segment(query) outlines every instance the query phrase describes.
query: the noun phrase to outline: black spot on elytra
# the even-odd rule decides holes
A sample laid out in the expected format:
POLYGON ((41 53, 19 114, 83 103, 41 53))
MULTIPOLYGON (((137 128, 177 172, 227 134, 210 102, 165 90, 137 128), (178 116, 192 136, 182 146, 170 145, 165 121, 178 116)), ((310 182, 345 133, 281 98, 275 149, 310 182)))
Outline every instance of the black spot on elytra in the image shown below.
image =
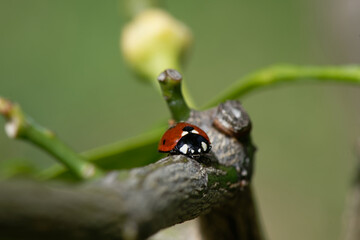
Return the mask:
POLYGON ((164 138, 163 142, 163 146, 165 144, 166 140, 164 138))

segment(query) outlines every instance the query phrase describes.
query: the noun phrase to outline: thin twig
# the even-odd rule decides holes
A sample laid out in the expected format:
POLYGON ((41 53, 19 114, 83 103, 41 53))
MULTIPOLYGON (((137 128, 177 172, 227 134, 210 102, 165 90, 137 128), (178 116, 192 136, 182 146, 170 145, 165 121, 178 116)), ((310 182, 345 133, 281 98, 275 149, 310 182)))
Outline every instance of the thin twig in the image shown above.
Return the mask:
POLYGON ((80 179, 90 179, 101 175, 101 171, 92 164, 87 162, 70 148, 57 138, 53 132, 39 125, 33 120, 25 115, 18 104, 11 103, 10 101, 0 97, 0 114, 4 116, 7 121, 5 127, 7 134, 10 138, 26 140, 36 145, 57 159, 61 163, 67 167, 74 175, 80 179))
POLYGON ((171 69, 167 69, 159 75, 158 79, 159 81, 164 98, 167 103, 173 119, 176 121, 183 121, 188 119, 190 111, 189 107, 188 107, 182 94, 181 87, 182 77, 180 73, 175 70, 171 69))
POLYGON ((242 78, 233 85, 218 96, 206 106, 209 107, 214 106, 224 101, 231 99, 237 99, 242 97, 247 94, 251 93, 252 91, 284 82, 292 82, 300 80, 332 81, 335 82, 351 84, 360 84, 360 65, 338 66, 307 66, 285 65, 276 65, 258 71, 242 78))
MULTIPOLYGON (((163 156, 159 153, 158 155, 156 150, 158 142, 166 128, 167 127, 161 127, 135 137, 95 148, 79 154, 80 156, 104 170, 127 169, 143 166, 155 162, 163 156), (130 162, 129 159, 133 159, 130 162)), ((60 165, 55 165, 37 174, 37 179, 45 180, 62 177, 65 172, 66 174, 66 169, 60 165)))

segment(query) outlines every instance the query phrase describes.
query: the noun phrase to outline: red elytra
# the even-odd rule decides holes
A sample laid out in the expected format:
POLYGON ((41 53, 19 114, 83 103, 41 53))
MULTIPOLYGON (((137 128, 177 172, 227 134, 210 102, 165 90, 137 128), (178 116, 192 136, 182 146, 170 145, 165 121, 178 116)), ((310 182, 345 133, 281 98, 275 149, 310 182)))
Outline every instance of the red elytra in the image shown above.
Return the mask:
POLYGON ((169 152, 173 150, 176 146, 179 141, 183 136, 184 128, 187 127, 191 127, 198 132, 198 134, 205 138, 210 146, 210 141, 208 136, 207 135, 203 130, 196 126, 195 125, 184 122, 179 122, 174 126, 170 128, 165 132, 160 141, 158 147, 159 152, 169 152))

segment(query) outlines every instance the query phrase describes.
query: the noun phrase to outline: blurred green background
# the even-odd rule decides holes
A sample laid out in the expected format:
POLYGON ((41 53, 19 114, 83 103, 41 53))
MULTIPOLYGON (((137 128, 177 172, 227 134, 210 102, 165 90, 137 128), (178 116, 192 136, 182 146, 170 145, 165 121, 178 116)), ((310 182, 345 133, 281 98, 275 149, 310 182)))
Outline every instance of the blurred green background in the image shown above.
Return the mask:
MULTIPOLYGON (((169 116, 166 106, 159 94, 149 85, 139 82, 126 66, 119 51, 119 38, 121 29, 128 18, 120 1, 70 0, 57 1, 33 0, 0 0, 0 94, 21 104, 24 110, 39 122, 57 132, 60 137, 78 151, 82 151, 140 134, 169 116)), ((258 149, 254 182, 261 214, 269 239, 339 239, 341 235, 342 215, 355 164, 354 144, 360 135, 360 88, 330 84, 300 83, 295 85, 283 85, 256 92, 242 100, 252 119, 254 127, 253 134, 258 149)), ((196 103, 203 106, 237 79, 248 73, 275 63, 311 64, 320 65, 360 63, 360 3, 352 0, 313 0, 293 1, 277 0, 265 2, 247 1, 214 1, 198 2, 184 0, 180 1, 164 1, 165 8, 176 17, 186 23, 193 31, 195 42, 183 73, 196 103)), ((2 129, 0 135, 0 166, 5 166, 10 158, 14 161, 26 161, 40 169, 50 166, 54 161, 45 154, 23 142, 9 140, 2 129)))

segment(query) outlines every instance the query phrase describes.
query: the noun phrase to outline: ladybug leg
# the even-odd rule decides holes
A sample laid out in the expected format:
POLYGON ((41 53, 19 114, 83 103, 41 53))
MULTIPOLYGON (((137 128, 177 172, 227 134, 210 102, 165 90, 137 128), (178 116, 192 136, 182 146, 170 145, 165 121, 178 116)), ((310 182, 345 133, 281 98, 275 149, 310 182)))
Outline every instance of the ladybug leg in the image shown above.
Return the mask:
POLYGON ((176 147, 170 151, 169 154, 171 155, 175 155, 179 154, 179 149, 178 151, 177 147, 176 147))

